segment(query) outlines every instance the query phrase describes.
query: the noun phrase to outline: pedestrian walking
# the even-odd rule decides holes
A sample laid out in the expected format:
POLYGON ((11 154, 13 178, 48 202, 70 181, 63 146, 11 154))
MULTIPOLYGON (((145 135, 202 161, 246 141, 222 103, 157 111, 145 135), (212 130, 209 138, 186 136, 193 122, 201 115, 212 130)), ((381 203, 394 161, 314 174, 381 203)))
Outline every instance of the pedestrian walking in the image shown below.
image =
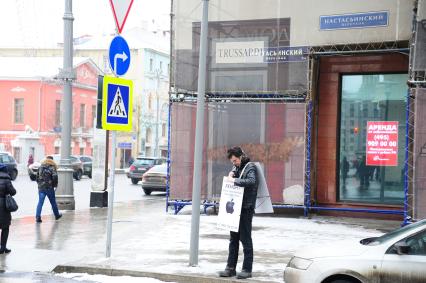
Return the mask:
POLYGON ((39 193, 39 198, 36 213, 36 223, 42 223, 41 215, 42 209, 44 202, 46 196, 47 196, 51 204, 52 209, 56 220, 60 219, 63 216, 59 212, 56 201, 55 194, 55 186, 56 188, 58 183, 57 166, 53 160, 53 156, 47 156, 39 168, 37 176, 37 180, 39 193))
POLYGON ((228 175, 229 180, 234 182, 234 185, 244 187, 244 192, 240 217, 239 228, 238 232, 230 231, 230 238, 227 265, 224 271, 219 272, 219 277, 228 277, 237 276, 238 279, 252 278, 253 253, 253 244, 251 235, 252 229, 252 221, 255 209, 258 186, 258 173, 254 163, 250 163, 250 159, 246 156, 240 147, 235 147, 228 149, 227 156, 234 166, 232 170, 228 175), (236 268, 238 260, 239 244, 240 240, 242 242, 244 257, 242 269, 240 273, 236 274, 236 268))
POLYGON ((9 228, 11 224, 11 212, 6 210, 6 204, 5 199, 8 194, 12 196, 16 194, 16 191, 11 182, 11 180, 7 170, 7 166, 3 164, 0 164, 0 227, 1 231, 0 250, 0 254, 6 253, 10 253, 12 251, 6 247, 9 234, 9 228))
POLYGON ((34 163, 34 159, 32 154, 30 154, 28 159, 27 166, 28 167, 32 164, 34 163))

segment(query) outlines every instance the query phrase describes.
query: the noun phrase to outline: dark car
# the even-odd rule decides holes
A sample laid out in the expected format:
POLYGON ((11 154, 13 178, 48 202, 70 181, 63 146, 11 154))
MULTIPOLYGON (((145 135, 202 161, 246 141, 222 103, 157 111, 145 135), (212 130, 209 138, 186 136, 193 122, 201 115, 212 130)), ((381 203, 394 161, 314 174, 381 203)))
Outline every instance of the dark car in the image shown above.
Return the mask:
MULTIPOLYGON (((73 176, 75 180, 80 180, 83 174, 83 164, 78 157, 71 155, 70 157, 73 170, 73 176)), ((38 170, 40 166, 44 159, 39 162, 35 162, 28 167, 28 173, 32 181, 35 181, 37 176, 38 170)), ((54 160, 57 165, 59 165, 60 159, 60 155, 58 154, 54 154, 56 155, 52 155, 54 160)))
POLYGON ((92 158, 91 156, 81 155, 80 154, 79 158, 83 165, 83 175, 85 175, 89 177, 90 178, 92 178, 92 158))
POLYGON ((11 155, 7 152, 0 152, 0 164, 3 164, 7 166, 7 169, 10 176, 11 180, 16 180, 16 179, 18 175, 17 164, 15 160, 12 155, 11 155))
POLYGON ((162 164, 166 162, 166 158, 146 157, 138 157, 133 163, 130 167, 128 172, 127 173, 127 177, 130 178, 133 184, 137 184, 138 182, 142 180, 142 175, 152 167, 156 165, 158 165, 162 164))
POLYGON ((142 183, 141 185, 143 190, 146 195, 150 195, 152 191, 157 191, 164 192, 166 191, 167 181, 167 165, 168 164, 164 163, 163 164, 154 166, 145 173, 143 175, 142 179, 142 183))

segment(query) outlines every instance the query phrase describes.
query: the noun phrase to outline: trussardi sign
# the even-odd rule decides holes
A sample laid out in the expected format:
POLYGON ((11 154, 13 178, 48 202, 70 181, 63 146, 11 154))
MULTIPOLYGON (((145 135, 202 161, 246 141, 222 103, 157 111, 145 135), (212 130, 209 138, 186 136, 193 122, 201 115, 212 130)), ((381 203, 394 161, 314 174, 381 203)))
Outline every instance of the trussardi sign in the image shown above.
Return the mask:
POLYGON ((265 63, 288 62, 303 61, 307 60, 308 48, 304 46, 294 47, 287 46, 281 47, 265 47, 265 41, 241 41, 237 42, 216 42, 216 49, 215 64, 242 64, 265 63))

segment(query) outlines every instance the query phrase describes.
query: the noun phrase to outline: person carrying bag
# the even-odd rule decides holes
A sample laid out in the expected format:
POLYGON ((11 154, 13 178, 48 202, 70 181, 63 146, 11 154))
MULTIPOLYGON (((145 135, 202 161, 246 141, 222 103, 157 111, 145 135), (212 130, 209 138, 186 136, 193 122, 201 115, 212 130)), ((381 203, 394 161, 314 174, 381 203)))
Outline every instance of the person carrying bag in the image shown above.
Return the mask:
MULTIPOLYGON (((12 251, 6 247, 7 242, 9 234, 9 227, 11 223, 11 212, 7 209, 6 204, 7 203, 6 199, 9 198, 9 203, 11 197, 17 193, 11 182, 10 176, 9 176, 6 165, 0 163, 0 226, 1 232, 0 247, 0 254, 9 253, 12 251)), ((16 201, 15 204, 17 209, 16 201)))

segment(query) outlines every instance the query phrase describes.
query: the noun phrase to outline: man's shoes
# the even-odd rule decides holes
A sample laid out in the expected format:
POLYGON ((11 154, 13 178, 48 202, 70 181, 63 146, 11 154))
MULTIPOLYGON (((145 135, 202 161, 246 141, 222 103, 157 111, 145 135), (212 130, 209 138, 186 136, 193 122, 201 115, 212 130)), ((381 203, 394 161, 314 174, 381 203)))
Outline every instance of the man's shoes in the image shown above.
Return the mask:
POLYGON ((252 277, 252 273, 248 271, 244 270, 242 270, 239 274, 238 272, 237 279, 247 279, 252 277))
POLYGON ((36 217, 36 222, 38 223, 42 223, 42 221, 41 217, 36 217))
POLYGON ((6 253, 10 253, 12 251, 10 250, 11 249, 3 248, 4 247, 0 248, 0 254, 6 253))
POLYGON ((236 270, 234 269, 232 269, 228 267, 226 267, 224 271, 220 271, 219 274, 220 277, 231 277, 236 276, 236 270))
POLYGON ((62 214, 57 215, 59 216, 55 216, 55 219, 58 220, 62 217, 62 214))

